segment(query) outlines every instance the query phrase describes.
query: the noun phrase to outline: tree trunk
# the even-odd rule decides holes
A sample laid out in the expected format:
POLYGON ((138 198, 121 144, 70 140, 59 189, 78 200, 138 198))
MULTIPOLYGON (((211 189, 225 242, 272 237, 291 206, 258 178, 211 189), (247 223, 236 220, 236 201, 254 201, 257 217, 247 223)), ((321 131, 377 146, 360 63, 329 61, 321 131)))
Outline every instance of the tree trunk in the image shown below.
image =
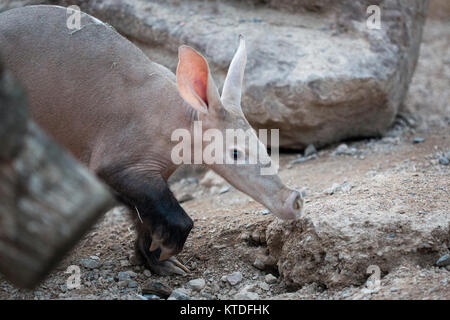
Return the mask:
POLYGON ((114 201, 108 189, 81 164, 43 133, 35 123, 27 118, 26 98, 22 89, 8 72, 2 72, 0 65, 0 271, 9 281, 21 287, 32 288, 41 281, 102 214, 114 205, 114 201))

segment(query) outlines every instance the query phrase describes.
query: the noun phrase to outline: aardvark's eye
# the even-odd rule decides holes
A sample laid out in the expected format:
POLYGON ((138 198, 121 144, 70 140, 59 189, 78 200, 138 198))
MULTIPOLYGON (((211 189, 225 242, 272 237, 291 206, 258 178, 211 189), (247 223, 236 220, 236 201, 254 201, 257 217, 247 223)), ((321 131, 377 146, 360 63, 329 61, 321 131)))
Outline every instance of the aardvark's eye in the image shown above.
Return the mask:
POLYGON ((238 160, 240 156, 240 152, 236 149, 233 149, 232 152, 232 156, 234 160, 238 160))

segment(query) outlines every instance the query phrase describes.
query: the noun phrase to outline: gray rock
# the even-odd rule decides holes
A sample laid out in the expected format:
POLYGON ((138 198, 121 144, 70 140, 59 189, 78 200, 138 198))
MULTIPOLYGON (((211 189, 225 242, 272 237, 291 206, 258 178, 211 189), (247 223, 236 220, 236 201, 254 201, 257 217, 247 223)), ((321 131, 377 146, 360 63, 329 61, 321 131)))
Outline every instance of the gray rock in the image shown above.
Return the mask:
POLYGON ((239 300, 259 300, 260 298, 258 294, 254 292, 252 292, 248 291, 244 289, 240 291, 234 296, 234 299, 239 300))
POLYGON ((118 281, 122 281, 131 280, 131 277, 129 273, 127 272, 118 272, 117 277, 118 281))
POLYGON ((237 284, 242 281, 243 277, 242 273, 240 272, 234 272, 226 276, 227 281, 233 286, 237 284))
POLYGON ((188 300, 192 299, 190 297, 185 290, 181 288, 176 288, 178 289, 173 290, 171 294, 168 298, 168 300, 188 300))
POLYGON ((144 276, 148 277, 152 277, 150 276, 152 275, 150 270, 146 269, 143 271, 144 276))
POLYGON ((147 294, 151 294, 156 295, 163 298, 168 298, 171 294, 173 292, 172 288, 160 282, 156 281, 148 281, 143 285, 142 290, 143 295, 147 294))
POLYGON ((444 156, 440 156, 439 159, 439 163, 442 165, 449 165, 450 162, 448 158, 444 156))
POLYGON ((202 290, 205 286, 206 283, 204 279, 202 278, 197 278, 199 279, 194 279, 189 281, 187 285, 190 288, 194 290, 198 291, 202 290))
POLYGON ((336 149, 333 154, 334 155, 354 155, 357 153, 357 149, 348 147, 348 145, 346 144, 340 144, 336 149))
POLYGON ((442 256, 436 261, 436 265, 440 267, 444 267, 450 265, 450 255, 448 254, 446 254, 442 256))
POLYGON ((270 286, 265 282, 258 282, 258 287, 265 291, 269 291, 270 290, 270 286))
POLYGON ((215 80, 220 88, 237 45, 237 34, 242 33, 246 35, 248 57, 242 105, 249 122, 257 128, 280 128, 280 146, 302 148, 312 143, 318 146, 353 137, 378 135, 386 131, 393 122, 407 91, 417 61, 428 2, 421 0, 400 1, 384 0, 382 12, 382 28, 378 30, 368 28, 366 9, 372 2, 368 0, 323 1, 265 1, 267 14, 264 19, 256 18, 245 19, 246 23, 239 22, 247 12, 228 1, 221 3, 221 11, 229 13, 223 16, 217 11, 215 2, 184 1, 182 5, 176 5, 174 1, 162 2, 138 0, 119 4, 116 0, 91 1, 73 0, 70 4, 77 4, 84 10, 109 23, 123 34, 137 41, 154 61, 161 63, 174 71, 177 64, 177 47, 183 43, 193 46, 207 57, 215 80), (289 8, 289 16, 279 9, 289 8))
POLYGON ((260 270, 264 270, 265 268, 265 264, 258 258, 257 257, 253 263, 253 266, 258 269, 260 270))
POLYGON ((317 151, 314 145, 313 144, 309 144, 305 150, 304 151, 304 157, 307 157, 313 155, 317 153, 317 151))
POLYGON ((221 188, 219 192, 219 194, 222 194, 227 192, 231 189, 230 188, 229 186, 225 186, 221 188))
POLYGON ((128 287, 131 288, 137 288, 138 286, 137 282, 133 280, 130 280, 128 283, 128 287))
POLYGON ((413 143, 416 144, 421 143, 425 141, 425 139, 421 137, 416 137, 413 139, 413 143))
POLYGON ((194 199, 193 195, 189 193, 182 193, 178 198, 179 203, 182 203, 187 202, 194 199))
POLYGON ((266 275, 265 278, 265 282, 269 284, 272 284, 277 282, 277 278, 271 274, 270 273, 266 275))
POLYGON ((325 194, 332 195, 339 191, 340 189, 341 191, 341 187, 338 183, 334 183, 331 187, 325 190, 324 191, 325 194))
POLYGON ((91 257, 89 258, 84 258, 80 260, 80 265, 81 265, 86 268, 91 269, 98 269, 101 265, 101 263, 99 259, 92 259, 91 257))

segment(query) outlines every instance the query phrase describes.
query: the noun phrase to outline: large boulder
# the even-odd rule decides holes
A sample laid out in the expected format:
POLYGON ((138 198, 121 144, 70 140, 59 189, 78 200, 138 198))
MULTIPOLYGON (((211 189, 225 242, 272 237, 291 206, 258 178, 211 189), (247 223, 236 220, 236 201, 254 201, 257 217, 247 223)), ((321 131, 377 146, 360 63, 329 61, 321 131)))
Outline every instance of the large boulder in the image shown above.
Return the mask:
MULTIPOLYGON (((334 195, 325 195, 318 200, 307 203, 305 218, 293 224, 275 220, 268 226, 265 234, 270 256, 277 264, 278 270, 287 284, 293 287, 300 287, 309 283, 317 283, 329 288, 339 288, 355 285, 362 285, 375 269, 382 276, 392 272, 402 265, 406 265, 426 267, 433 266, 440 257, 448 253, 450 246, 450 223, 448 217, 448 205, 445 199, 439 199, 438 195, 440 191, 436 188, 435 193, 430 198, 434 199, 430 207, 424 207, 423 202, 415 199, 415 192, 420 192, 409 183, 393 186, 391 174, 379 173, 362 179, 354 186, 350 183, 340 186, 334 195)), ((415 179, 414 174, 404 172, 395 178, 407 181, 415 179)))
POLYGON ((242 2, 228 0, 222 2, 189 0, 185 1, 113 0, 48 0, 52 3, 79 5, 83 10, 107 22, 139 45, 153 60, 167 66, 174 71, 177 63, 177 49, 180 44, 190 44, 208 57, 217 85, 222 85, 228 66, 237 46, 239 32, 246 36, 248 52, 243 109, 251 124, 257 128, 280 128, 280 146, 291 148, 301 148, 311 143, 322 145, 348 138, 380 135, 390 126, 402 103, 417 61, 425 15, 428 5, 428 0, 367 0, 273 1, 249 0, 242 2), (381 7, 381 30, 367 28, 367 7, 375 3, 381 7))

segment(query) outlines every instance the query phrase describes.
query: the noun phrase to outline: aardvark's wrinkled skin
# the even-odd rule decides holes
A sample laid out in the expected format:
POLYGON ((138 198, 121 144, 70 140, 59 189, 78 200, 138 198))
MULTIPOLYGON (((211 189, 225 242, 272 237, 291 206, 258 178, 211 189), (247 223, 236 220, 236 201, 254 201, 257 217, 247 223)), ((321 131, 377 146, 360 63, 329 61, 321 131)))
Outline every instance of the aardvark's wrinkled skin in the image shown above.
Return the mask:
MULTIPOLYGON (((65 8, 54 6, 30 6, 3 12, 0 16, 0 57, 6 65, 23 83, 29 95, 30 111, 35 120, 60 143, 86 164, 117 193, 119 199, 139 214, 136 248, 151 269, 157 273, 182 272, 183 267, 172 256, 180 252, 193 225, 192 221, 170 191, 166 182, 177 166, 171 161, 171 151, 177 142, 171 142, 171 134, 175 129, 184 128, 192 130, 193 120, 201 120, 203 129, 216 128, 222 131, 228 128, 250 129, 240 107, 241 88, 246 59, 245 44, 241 36, 239 48, 231 64, 221 98, 211 76, 206 60, 192 48, 182 45, 179 50, 179 63, 176 76, 164 67, 151 61, 135 46, 108 26, 83 13, 80 30, 70 30, 66 24, 68 15, 65 8)), ((303 203, 299 193, 284 186, 277 175, 265 176, 260 174, 261 164, 216 164, 208 166, 234 186, 268 207, 276 215, 284 219, 293 219, 299 216, 303 203)), ((240 158, 254 156, 246 146, 237 143, 224 152, 240 158)), ((259 148, 260 158, 268 158, 265 148, 259 148)))

